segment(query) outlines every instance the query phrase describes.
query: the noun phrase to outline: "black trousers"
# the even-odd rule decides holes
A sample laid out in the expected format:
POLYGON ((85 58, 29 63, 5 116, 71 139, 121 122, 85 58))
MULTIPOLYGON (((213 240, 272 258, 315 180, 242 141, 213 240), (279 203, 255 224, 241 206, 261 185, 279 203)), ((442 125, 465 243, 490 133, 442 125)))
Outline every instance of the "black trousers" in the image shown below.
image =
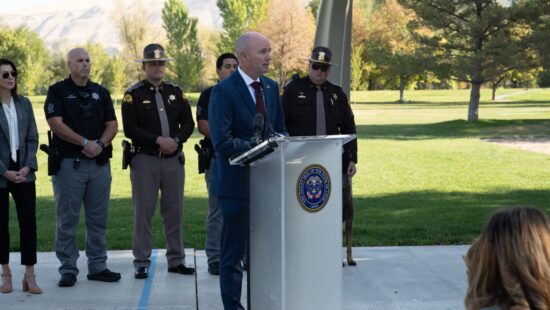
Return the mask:
MULTIPOLYGON (((25 183, 13 183, 8 181, 8 188, 0 188, 0 264, 5 264, 9 263, 10 242, 9 227, 9 196, 10 192, 15 204, 20 232, 20 241, 21 265, 33 265, 37 262, 36 219, 35 211, 36 201, 36 189, 34 181, 25 183)), ((10 160, 9 170, 20 170, 19 165, 10 160)))

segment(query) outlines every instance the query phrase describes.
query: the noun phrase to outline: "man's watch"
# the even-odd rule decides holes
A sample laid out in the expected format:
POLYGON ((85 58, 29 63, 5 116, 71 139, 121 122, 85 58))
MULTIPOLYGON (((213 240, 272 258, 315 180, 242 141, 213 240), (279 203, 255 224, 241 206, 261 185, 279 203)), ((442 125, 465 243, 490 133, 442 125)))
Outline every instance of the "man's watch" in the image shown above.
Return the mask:
POLYGON ((105 144, 99 139, 98 138, 95 142, 103 149, 105 149, 105 144))

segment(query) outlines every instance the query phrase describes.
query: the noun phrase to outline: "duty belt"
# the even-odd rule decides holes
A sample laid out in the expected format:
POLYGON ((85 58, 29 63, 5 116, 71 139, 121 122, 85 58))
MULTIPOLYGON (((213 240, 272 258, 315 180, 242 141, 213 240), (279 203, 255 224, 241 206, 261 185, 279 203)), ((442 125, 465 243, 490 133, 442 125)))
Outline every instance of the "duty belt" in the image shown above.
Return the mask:
POLYGON ((181 149, 179 149, 175 152, 171 154, 166 154, 162 153, 159 149, 149 148, 136 146, 136 153, 140 154, 144 154, 154 156, 161 158, 169 158, 173 157, 177 155, 181 149))

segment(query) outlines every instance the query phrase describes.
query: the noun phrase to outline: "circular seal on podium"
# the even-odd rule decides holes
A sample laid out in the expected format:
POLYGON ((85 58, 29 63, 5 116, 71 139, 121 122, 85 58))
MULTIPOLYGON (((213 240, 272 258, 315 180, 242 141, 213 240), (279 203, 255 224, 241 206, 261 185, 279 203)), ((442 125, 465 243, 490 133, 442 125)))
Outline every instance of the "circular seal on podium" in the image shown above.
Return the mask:
POLYGON ((326 205, 330 197, 331 191, 331 183, 330 176, 326 168, 317 164, 306 167, 299 176, 296 188, 297 192, 297 197, 301 207, 307 212, 314 213, 321 211, 326 205))

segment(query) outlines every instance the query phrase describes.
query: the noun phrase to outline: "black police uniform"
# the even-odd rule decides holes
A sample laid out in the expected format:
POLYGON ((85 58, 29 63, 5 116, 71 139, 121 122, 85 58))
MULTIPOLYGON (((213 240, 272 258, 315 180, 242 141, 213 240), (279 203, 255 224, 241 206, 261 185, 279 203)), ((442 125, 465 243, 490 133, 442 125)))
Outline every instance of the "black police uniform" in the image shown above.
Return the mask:
MULTIPOLYGON (((208 110, 210 97, 212 90, 215 86, 211 86, 203 91, 201 93, 197 103, 196 116, 197 121, 199 120, 203 120, 208 121, 208 110)), ((213 148, 212 143, 210 138, 206 137, 204 137, 204 146, 207 147, 213 151, 213 148)))
MULTIPOLYGON (((64 124, 80 135, 90 140, 96 140, 100 138, 106 128, 105 122, 117 120, 110 94, 105 88, 98 84, 90 81, 84 86, 77 86, 70 77, 64 80, 50 86, 47 95, 44 108, 47 119, 54 117, 62 117, 64 124)), ((84 157, 81 152, 84 146, 71 143, 60 138, 54 134, 53 137, 53 145, 60 148, 63 157, 69 157, 80 156, 84 157)))
MULTIPOLYGON (((55 196, 56 214, 56 254, 61 263, 59 270, 62 277, 58 285, 65 286, 70 282, 74 285, 75 278, 70 279, 78 274, 77 261, 79 256, 76 235, 79 218, 80 209, 83 204, 86 217, 86 254, 88 258, 88 279, 101 279, 101 281, 116 281, 120 280, 120 274, 108 270, 106 262, 107 258, 105 233, 106 233, 110 195, 111 178, 109 159, 112 152, 112 146, 103 149, 102 153, 93 159, 86 158, 82 152, 83 146, 71 143, 62 139, 54 134, 52 144, 60 149, 62 159, 59 164, 59 170, 51 177, 55 196)), ((46 118, 61 117, 64 124, 77 133, 89 140, 98 140, 106 129, 106 122, 116 121, 116 116, 109 92, 98 84, 88 81, 85 86, 77 86, 70 77, 49 87, 44 107, 46 118)))
MULTIPOLYGON (((315 84, 307 76, 305 77, 292 80, 285 86, 282 101, 285 117, 286 128, 291 136, 316 136, 316 95, 317 89, 315 84)), ((356 129, 353 112, 348 102, 348 99, 342 88, 327 81, 321 85, 324 97, 326 124, 326 135, 351 134, 356 134, 356 129)), ((357 140, 355 139, 344 145, 344 153, 342 162, 343 166, 343 173, 345 174, 350 161, 357 163, 357 140)))

